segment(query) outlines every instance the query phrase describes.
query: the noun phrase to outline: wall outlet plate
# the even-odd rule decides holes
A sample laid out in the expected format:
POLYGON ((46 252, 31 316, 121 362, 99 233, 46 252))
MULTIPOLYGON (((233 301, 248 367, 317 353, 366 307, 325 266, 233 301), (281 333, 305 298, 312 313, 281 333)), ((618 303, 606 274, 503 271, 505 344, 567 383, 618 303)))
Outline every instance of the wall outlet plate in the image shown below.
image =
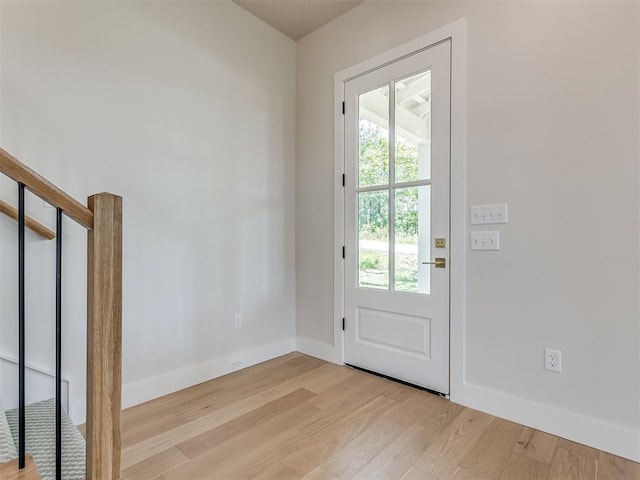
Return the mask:
POLYGON ((562 368, 562 353, 561 351, 548 348, 545 348, 545 369, 550 371, 561 372, 562 368))

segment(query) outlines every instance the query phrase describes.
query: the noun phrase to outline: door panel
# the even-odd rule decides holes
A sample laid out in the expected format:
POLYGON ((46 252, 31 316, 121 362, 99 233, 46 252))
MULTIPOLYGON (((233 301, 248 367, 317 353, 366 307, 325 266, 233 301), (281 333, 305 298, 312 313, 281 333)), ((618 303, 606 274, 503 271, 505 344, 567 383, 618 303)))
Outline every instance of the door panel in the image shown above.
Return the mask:
POLYGON ((450 42, 447 41, 372 71, 345 83, 345 319, 345 359, 347 363, 387 375, 444 393, 449 393, 449 269, 429 264, 437 257, 448 260, 449 206, 450 80, 450 42), (435 248, 435 238, 445 238, 445 248, 435 248))
POLYGON ((400 353, 429 358, 431 354, 430 341, 430 319, 425 317, 419 317, 363 308, 357 308, 356 321, 356 333, 358 342, 378 347, 400 353))

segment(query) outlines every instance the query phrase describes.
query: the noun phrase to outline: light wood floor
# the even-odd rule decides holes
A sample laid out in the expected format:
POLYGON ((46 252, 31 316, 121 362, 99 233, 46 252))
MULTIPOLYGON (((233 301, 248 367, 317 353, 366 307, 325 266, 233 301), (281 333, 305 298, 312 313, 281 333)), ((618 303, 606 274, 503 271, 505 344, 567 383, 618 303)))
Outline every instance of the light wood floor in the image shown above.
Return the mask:
POLYGON ((586 480, 640 479, 640 465, 609 454, 454 404, 445 399, 362 372, 327 363, 298 353, 294 353, 123 411, 123 475, 126 480, 154 479, 158 480, 251 479, 357 480, 388 479, 419 480, 470 479, 527 480, 531 479, 586 480))
POLYGON ((25 467, 22 471, 18 469, 18 459, 6 463, 0 464, 0 479, 5 480, 40 480, 41 478, 32 456, 27 454, 25 461, 25 467))

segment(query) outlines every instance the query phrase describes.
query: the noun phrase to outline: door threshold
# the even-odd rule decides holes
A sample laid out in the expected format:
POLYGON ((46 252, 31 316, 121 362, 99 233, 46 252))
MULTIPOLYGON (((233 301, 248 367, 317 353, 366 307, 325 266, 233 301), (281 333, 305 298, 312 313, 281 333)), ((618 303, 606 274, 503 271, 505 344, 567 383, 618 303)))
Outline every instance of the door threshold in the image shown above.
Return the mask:
POLYGON ((381 373, 370 370, 354 365, 345 363, 345 366, 373 375, 384 378, 391 381, 413 388, 444 398, 449 399, 449 394, 442 393, 435 390, 395 378, 381 373))

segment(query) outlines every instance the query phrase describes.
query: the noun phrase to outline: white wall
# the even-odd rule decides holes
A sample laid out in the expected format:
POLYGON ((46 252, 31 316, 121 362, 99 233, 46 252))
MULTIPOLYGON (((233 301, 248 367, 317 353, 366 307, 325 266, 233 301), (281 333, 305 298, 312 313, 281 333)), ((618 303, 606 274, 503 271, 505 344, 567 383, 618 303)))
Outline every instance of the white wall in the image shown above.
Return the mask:
MULTIPOLYGON (((124 196, 124 300, 123 365, 125 406, 237 369, 233 362, 248 364, 292 350, 294 333, 294 121, 295 43, 230 2, 129 2, 1 2, 0 33, 1 76, 0 145, 82 202, 90 194, 107 191, 124 196), (233 330, 233 313, 242 312, 245 328, 233 330)), ((84 409, 86 233, 70 220, 65 221, 65 374, 72 381, 74 419, 81 421, 84 409)), ((28 235, 28 362, 51 371, 53 363, 54 244, 28 235)), ((0 250, 0 353, 16 356, 15 249, 0 250)), ((30 198, 27 212, 53 228, 55 212, 30 198)), ((15 222, 0 218, 1 245, 16 242, 15 222)), ((0 183, 0 198, 15 202, 15 185, 7 181, 0 183)), ((4 378, 4 388, 16 380, 4 378)))
POLYGON ((554 431, 640 461, 639 208, 639 121, 640 5, 634 2, 367 2, 297 42, 296 230, 297 336, 318 351, 333 342, 333 74, 362 61, 466 16, 468 23, 468 57, 466 194, 468 205, 508 202, 510 223, 501 227, 501 252, 468 252, 466 268, 465 395, 456 400, 552 431, 554 419, 570 419, 554 431), (543 370, 543 349, 549 346, 563 351, 563 373, 557 374, 543 370))

